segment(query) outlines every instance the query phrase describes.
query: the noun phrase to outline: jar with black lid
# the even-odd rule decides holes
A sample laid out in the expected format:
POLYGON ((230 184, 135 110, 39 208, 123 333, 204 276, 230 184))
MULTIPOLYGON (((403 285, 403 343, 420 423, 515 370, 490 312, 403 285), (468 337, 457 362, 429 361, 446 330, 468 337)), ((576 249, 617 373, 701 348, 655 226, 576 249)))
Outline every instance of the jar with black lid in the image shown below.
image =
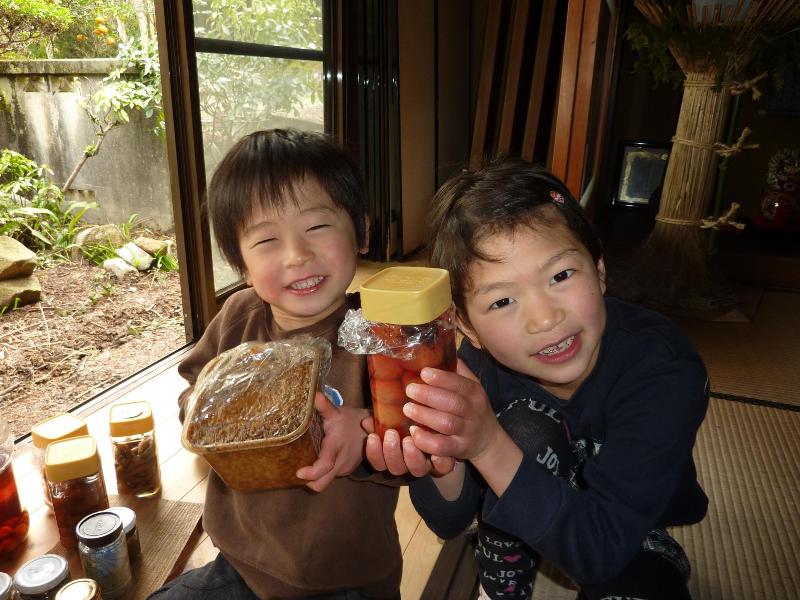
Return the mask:
POLYGON ((132 578, 125 536, 121 518, 115 513, 108 511, 100 511, 89 515, 81 520, 76 529, 79 555, 86 576, 96 581, 100 585, 104 600, 114 600, 125 597, 131 589, 132 578))
POLYGON ((20 600, 54 600, 56 594, 70 579, 69 565, 66 559, 61 556, 53 554, 45 554, 23 564, 17 571, 14 577, 14 586, 18 593, 20 600))

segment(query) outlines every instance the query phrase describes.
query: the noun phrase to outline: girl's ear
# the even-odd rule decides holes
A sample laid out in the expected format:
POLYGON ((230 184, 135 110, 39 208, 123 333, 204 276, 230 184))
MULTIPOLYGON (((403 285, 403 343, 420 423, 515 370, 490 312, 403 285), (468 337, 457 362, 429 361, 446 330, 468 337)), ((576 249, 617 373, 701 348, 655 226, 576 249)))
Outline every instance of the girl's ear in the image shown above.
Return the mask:
POLYGON ((597 263, 597 269, 598 275, 600 282, 600 286, 603 294, 605 294, 607 286, 606 283, 606 270, 603 258, 601 257, 597 263))
POLYGON ((482 347, 476 334, 466 319, 459 314, 457 314, 456 319, 457 327, 462 333, 476 349, 481 349, 482 347))
POLYGON ((366 254, 369 250, 370 231, 371 223, 369 215, 365 215, 364 220, 364 239, 363 244, 358 250, 358 254, 366 254))

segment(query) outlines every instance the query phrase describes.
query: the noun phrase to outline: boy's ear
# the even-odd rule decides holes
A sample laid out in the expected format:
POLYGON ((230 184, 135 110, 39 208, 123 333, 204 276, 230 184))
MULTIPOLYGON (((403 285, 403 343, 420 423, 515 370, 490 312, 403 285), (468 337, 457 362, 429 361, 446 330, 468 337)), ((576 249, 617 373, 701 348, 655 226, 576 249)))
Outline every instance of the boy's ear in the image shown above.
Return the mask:
POLYGON ((597 266, 598 276, 600 280, 601 288, 602 292, 605 293, 607 288, 606 279, 606 270, 603 258, 602 257, 597 261, 597 266))
POLYGON ((369 250, 369 245, 371 228, 371 223, 369 215, 365 215, 364 220, 364 239, 363 244, 358 250, 358 254, 366 254, 369 250))
POLYGON ((481 349, 482 347, 478 338, 474 331, 467 321, 461 316, 457 314, 456 319, 457 327, 473 346, 477 349, 481 349))

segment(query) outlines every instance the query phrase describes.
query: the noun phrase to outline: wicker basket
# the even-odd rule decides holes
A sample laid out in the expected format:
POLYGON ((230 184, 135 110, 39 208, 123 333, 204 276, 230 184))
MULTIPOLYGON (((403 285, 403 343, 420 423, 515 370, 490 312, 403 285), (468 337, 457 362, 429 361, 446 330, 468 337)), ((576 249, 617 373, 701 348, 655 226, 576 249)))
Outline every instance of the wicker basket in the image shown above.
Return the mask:
MULTIPOLYGON (((216 443, 199 442, 199 428, 197 412, 203 404, 196 398, 190 398, 182 433, 182 442, 185 449, 204 457, 228 487, 243 491, 253 491, 306 484, 305 480, 298 479, 295 474, 299 468, 313 464, 317 457, 323 433, 321 418, 314 407, 314 400, 320 368, 320 359, 315 355, 301 362, 293 364, 282 373, 284 388, 288 385, 296 389, 299 384, 304 390, 296 390, 295 395, 303 400, 288 407, 279 405, 280 413, 291 409, 293 422, 299 422, 299 426, 288 432, 278 436, 216 443)), ((247 397, 239 396, 228 407, 228 415, 252 407, 254 403, 265 402, 266 395, 263 390, 255 391, 250 387, 247 397)), ((210 392, 207 385, 200 395, 223 392, 224 386, 210 392)), ((216 359, 206 367, 211 371, 218 365, 216 359)), ((206 368, 195 385, 200 387, 206 368)))

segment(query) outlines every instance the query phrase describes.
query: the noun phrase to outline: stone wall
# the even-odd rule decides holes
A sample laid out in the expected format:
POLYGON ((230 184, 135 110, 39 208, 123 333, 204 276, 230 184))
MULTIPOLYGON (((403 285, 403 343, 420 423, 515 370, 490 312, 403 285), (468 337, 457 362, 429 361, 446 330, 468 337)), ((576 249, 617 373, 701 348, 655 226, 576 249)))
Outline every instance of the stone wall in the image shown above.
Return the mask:
MULTIPOLYGON (((0 148, 10 148, 50 167, 59 186, 64 182, 88 145, 97 142, 92 125, 79 103, 82 98, 88 98, 107 74, 115 67, 115 61, 103 59, 67 60, 0 61, 0 148)), ((109 133, 98 155, 89 159, 73 183, 69 198, 96 201, 101 207, 86 213, 85 221, 93 223, 124 223, 134 212, 150 228, 163 233, 172 232, 173 226, 165 143, 150 132, 152 124, 137 111, 132 114, 130 123, 118 126, 109 133)))

